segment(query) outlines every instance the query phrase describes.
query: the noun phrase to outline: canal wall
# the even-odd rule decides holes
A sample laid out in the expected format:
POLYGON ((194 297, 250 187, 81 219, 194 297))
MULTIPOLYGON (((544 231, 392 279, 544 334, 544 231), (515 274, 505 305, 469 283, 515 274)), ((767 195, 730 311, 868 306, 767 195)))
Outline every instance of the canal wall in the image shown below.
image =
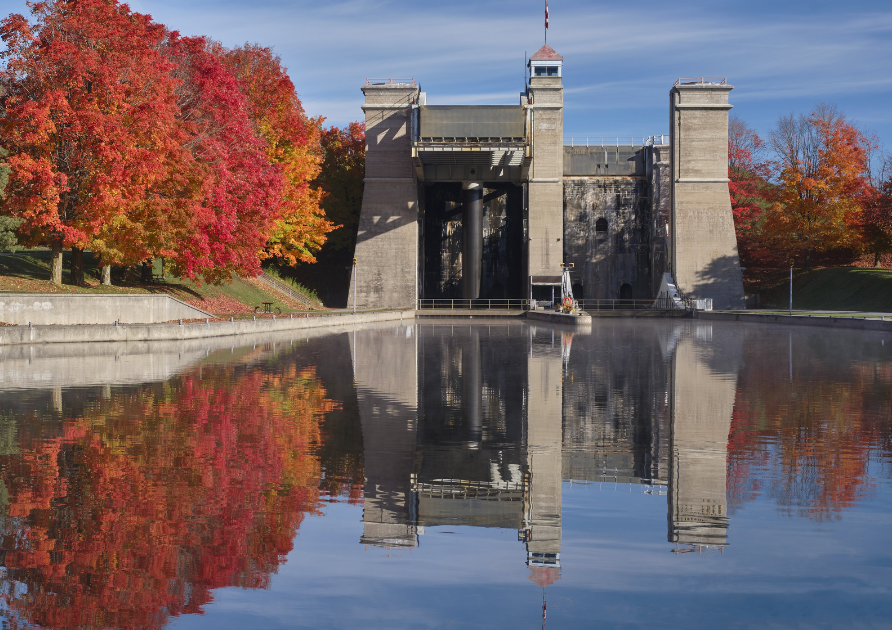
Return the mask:
POLYGON ((233 336, 246 336, 292 330, 302 330, 325 327, 334 328, 384 321, 414 319, 414 310, 335 314, 305 317, 247 320, 199 323, 92 325, 88 326, 70 325, 24 326, 0 327, 0 348, 22 344, 61 343, 90 343, 168 341, 233 336))
POLYGON ((879 319, 868 319, 856 317, 836 317, 820 315, 809 316, 805 315, 789 315, 746 313, 730 313, 722 312, 694 311, 694 319, 710 321, 732 321, 810 327, 821 327, 852 330, 875 331, 892 331, 892 319, 883 320, 879 319))
POLYGON ((130 324, 145 324, 166 322, 177 319, 188 319, 214 317, 209 313, 167 295, 160 294, 98 295, 18 293, 1 293, 0 298, 0 322, 16 325, 86 325, 123 323, 130 324))

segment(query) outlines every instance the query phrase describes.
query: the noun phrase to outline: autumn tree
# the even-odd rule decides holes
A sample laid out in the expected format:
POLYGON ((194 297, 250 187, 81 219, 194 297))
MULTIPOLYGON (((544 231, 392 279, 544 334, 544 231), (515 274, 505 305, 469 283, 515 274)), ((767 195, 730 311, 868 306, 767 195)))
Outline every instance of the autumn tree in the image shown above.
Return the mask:
POLYGON ((340 226, 328 235, 328 239, 317 254, 318 264, 314 265, 301 264, 286 272, 302 283, 318 291, 320 295, 339 290, 344 293, 349 282, 351 261, 355 248, 364 184, 365 162, 365 136, 363 123, 354 122, 343 128, 333 127, 322 131, 321 144, 323 158, 320 171, 314 184, 326 193, 321 204, 330 221, 340 226))
POLYGON ((862 199, 866 184, 866 138, 833 107, 819 106, 807 117, 783 116, 771 136, 771 143, 778 159, 777 200, 768 211, 764 225, 766 240, 792 258, 800 258, 806 267, 810 266, 813 254, 859 246, 859 226, 862 199))
POLYGON ((766 252, 760 251, 761 224, 768 204, 770 169, 764 158, 766 146, 758 134, 739 118, 732 115, 729 121, 729 189, 739 253, 742 263, 746 265, 762 262, 766 252))
POLYGON ((880 266, 882 258, 892 253, 892 156, 880 155, 878 160, 879 164, 874 164, 875 168, 871 170, 871 184, 865 196, 862 212, 860 226, 863 245, 865 254, 872 258, 872 263, 874 267, 880 266))
POLYGON ((286 183, 285 168, 267 159, 267 141, 257 133, 251 118, 251 105, 240 89, 238 78, 206 38, 183 38, 172 32, 164 46, 165 56, 176 65, 173 74, 180 81, 177 90, 178 117, 186 134, 184 147, 190 152, 199 174, 195 198, 186 200, 178 211, 186 214, 173 226, 180 230, 178 238, 170 238, 171 228, 152 230, 165 239, 163 253, 178 275, 217 282, 228 280, 232 273, 253 276, 260 273, 261 253, 282 212, 282 196, 286 183))
POLYGON ((237 76, 240 88, 247 101, 249 115, 256 131, 266 142, 266 157, 272 163, 281 167, 284 180, 278 213, 268 234, 264 256, 280 259, 288 265, 316 262, 315 254, 325 242, 327 233, 338 227, 327 218, 320 204, 323 196, 322 190, 310 185, 319 173, 323 154, 320 148, 321 118, 310 118, 306 116, 293 84, 279 58, 268 48, 250 44, 227 51, 217 44, 215 50, 237 76))
POLYGON ((15 13, 0 22, 0 37, 7 46, 1 78, 4 85, 2 125, 11 173, 3 212, 24 219, 20 232, 28 245, 49 245, 52 250, 51 281, 61 284, 62 247, 73 247, 74 283, 83 283, 82 250, 92 246, 105 263, 122 263, 146 253, 113 246, 105 237, 105 232, 120 233, 133 225, 130 214, 157 215, 168 210, 163 190, 171 187, 170 178, 190 169, 182 164, 187 155, 176 116, 175 81, 170 72, 172 66, 158 51, 166 31, 147 16, 135 13, 113 0, 52 0, 30 4, 33 22, 15 13))

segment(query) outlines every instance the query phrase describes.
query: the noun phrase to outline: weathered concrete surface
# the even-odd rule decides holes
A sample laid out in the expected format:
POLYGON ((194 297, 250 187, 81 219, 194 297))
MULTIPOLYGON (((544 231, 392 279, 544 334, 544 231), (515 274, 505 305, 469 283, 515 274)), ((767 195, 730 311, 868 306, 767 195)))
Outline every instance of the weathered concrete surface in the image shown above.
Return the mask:
POLYGON ((728 187, 728 112, 731 108, 727 98, 733 86, 705 83, 675 85, 670 93, 670 126, 672 195, 670 223, 671 270, 680 291, 693 299, 712 298, 714 306, 718 310, 744 308, 744 295, 728 187))
POLYGON ((356 304, 358 308, 398 308, 415 307, 418 290, 419 245, 418 226, 419 208, 418 185, 412 160, 412 111, 419 94, 417 86, 404 84, 364 86, 366 122, 366 167, 363 198, 357 236, 356 255, 357 263, 352 272, 348 305, 356 304))
POLYGON ((849 317, 812 316, 796 315, 792 316, 782 315, 751 313, 726 313, 698 311, 694 313, 694 319, 709 321, 734 321, 755 323, 815 327, 825 327, 841 329, 892 332, 892 320, 868 319, 849 317))
POLYGON ((122 295, 47 294, 27 293, 0 293, 0 322, 19 325, 72 325, 124 323, 128 324, 149 323, 159 323, 176 319, 215 317, 208 313, 167 295, 134 294, 122 295))
POLYGON ((575 296, 579 299, 648 299, 652 297, 650 233, 649 185, 643 175, 639 177, 625 176, 577 177, 564 179, 564 260, 575 265, 571 273, 575 296))
POLYGON ((531 128, 532 160, 528 190, 528 275, 534 276, 559 274, 563 255, 563 91, 561 77, 533 77, 529 81, 531 128))
POLYGON ((20 326, 0 328, 0 348, 22 344, 59 343, 87 343, 182 340, 232 336, 241 336, 271 333, 286 330, 300 330, 329 327, 334 328, 381 321, 410 320, 414 318, 414 311, 393 311, 319 316, 304 318, 284 318, 186 324, 149 324, 66 326, 20 326))
POLYGON ((550 323, 574 326, 591 326, 592 322, 592 317, 585 313, 576 315, 545 311, 528 311, 525 319, 535 321, 542 321, 550 323))

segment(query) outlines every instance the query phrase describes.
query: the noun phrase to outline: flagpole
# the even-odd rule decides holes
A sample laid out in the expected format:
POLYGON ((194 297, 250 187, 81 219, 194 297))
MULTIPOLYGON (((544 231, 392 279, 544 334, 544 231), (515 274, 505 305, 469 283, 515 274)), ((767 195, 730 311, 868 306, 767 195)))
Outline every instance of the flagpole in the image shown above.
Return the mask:
POLYGON ((548 19, 548 7, 547 0, 545 0, 545 24, 544 43, 547 44, 547 39, 548 19))

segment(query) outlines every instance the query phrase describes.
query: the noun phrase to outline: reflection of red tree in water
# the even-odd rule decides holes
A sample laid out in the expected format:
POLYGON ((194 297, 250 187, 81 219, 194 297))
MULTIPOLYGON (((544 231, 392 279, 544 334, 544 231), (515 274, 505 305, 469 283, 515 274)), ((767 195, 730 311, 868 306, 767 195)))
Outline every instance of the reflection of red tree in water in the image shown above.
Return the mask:
POLYGON ((787 365, 779 365, 773 357, 760 357, 753 354, 744 362, 748 369, 741 371, 728 445, 728 498, 731 511, 765 493, 786 511, 818 520, 839 519, 839 513, 869 494, 872 488, 868 473, 869 462, 888 462, 890 436, 892 432, 892 365, 869 361, 844 369, 830 361, 806 363, 808 373, 794 373, 790 383, 787 365))
POLYGON ((0 544, 8 580, 26 584, 28 593, 9 603, 23 616, 40 625, 61 628, 85 627, 160 628, 169 616, 199 611, 211 598, 210 589, 225 586, 264 587, 286 555, 304 515, 318 511, 320 467, 312 445, 318 442, 320 417, 334 407, 311 371, 285 367, 278 373, 205 367, 202 374, 194 372, 162 385, 135 388, 90 406, 80 418, 64 418, 61 430, 51 431, 48 417, 21 424, 33 434, 21 436, 22 452, 2 458, 3 479, 9 492, 8 523, 0 544))

